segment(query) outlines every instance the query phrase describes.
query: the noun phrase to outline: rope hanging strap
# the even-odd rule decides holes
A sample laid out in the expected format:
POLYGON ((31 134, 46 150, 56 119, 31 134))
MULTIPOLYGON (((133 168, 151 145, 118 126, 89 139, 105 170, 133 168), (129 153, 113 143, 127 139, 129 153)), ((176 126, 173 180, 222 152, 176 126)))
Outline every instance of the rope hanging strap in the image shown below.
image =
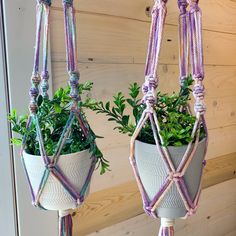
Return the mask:
MULTIPOLYGON (((205 110, 204 101, 204 89, 202 82, 204 76, 203 69, 202 39, 201 34, 201 17, 200 10, 198 6, 198 1, 189 0, 190 9, 189 14, 186 9, 188 5, 187 0, 178 0, 178 5, 180 9, 179 29, 180 45, 180 83, 182 84, 184 79, 188 76, 188 32, 187 27, 189 27, 190 48, 193 76, 195 83, 193 91, 195 102, 196 121, 193 128, 191 136, 193 141, 189 143, 179 166, 175 168, 168 150, 163 144, 163 140, 160 134, 160 125, 153 107, 156 101, 156 91, 158 84, 158 79, 157 70, 166 12, 166 0, 156 0, 152 13, 152 19, 148 51, 145 73, 145 82, 142 88, 144 96, 143 101, 147 105, 138 123, 135 131, 131 139, 130 146, 130 160, 143 201, 144 209, 147 214, 157 218, 156 209, 172 185, 175 184, 186 209, 186 216, 195 213, 199 198, 201 187, 200 185, 196 195, 192 201, 188 191, 184 178, 187 169, 190 164, 198 145, 199 141, 200 131, 199 126, 203 124, 207 133, 206 125, 204 116, 205 110), (148 119, 150 122, 157 150, 165 165, 168 174, 162 186, 154 198, 150 202, 141 180, 137 166, 134 153, 135 147, 135 141, 148 119)), ((172 229, 163 227, 158 235, 162 236, 173 235, 172 229)))
MULTIPOLYGON (((41 81, 41 93, 44 98, 48 98, 48 81, 49 77, 48 68, 48 52, 49 30, 49 21, 51 1, 49 0, 38 0, 36 8, 36 20, 37 24, 36 29, 36 40, 34 62, 33 71, 31 80, 32 86, 30 89, 30 106, 29 104, 30 115, 27 124, 27 130, 34 120, 36 127, 37 138, 39 142, 40 153, 44 163, 45 169, 37 192, 35 193, 33 190, 22 154, 26 144, 26 137, 24 137, 21 150, 21 153, 23 165, 30 188, 33 201, 33 204, 38 207, 44 209, 40 203, 40 199, 50 174, 55 177, 74 200, 78 207, 84 200, 84 197, 87 191, 96 163, 96 157, 92 155, 92 163, 87 177, 79 193, 57 164, 61 151, 70 132, 71 127, 75 119, 77 119, 85 137, 88 138, 89 132, 89 127, 78 106, 78 102, 81 99, 78 92, 79 74, 77 66, 76 34, 75 13, 72 0, 63 0, 65 31, 65 37, 67 53, 67 68, 70 79, 69 82, 71 88, 70 95, 73 102, 70 114, 61 136, 58 142, 56 151, 51 160, 47 155, 37 114, 37 100, 39 93, 39 86, 41 81), (42 25, 44 29, 43 48, 43 69, 40 77, 39 68, 40 48, 42 25)), ((72 220, 69 211, 60 212, 60 236, 72 236, 72 220)))

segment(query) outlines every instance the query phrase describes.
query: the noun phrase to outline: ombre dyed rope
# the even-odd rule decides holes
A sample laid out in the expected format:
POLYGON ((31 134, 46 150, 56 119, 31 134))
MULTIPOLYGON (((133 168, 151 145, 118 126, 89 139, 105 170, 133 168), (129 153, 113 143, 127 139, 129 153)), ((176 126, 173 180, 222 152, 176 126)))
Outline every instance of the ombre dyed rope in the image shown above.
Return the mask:
MULTIPOLYGON (((158 217, 156 210, 158 206, 169 190, 171 186, 175 184, 186 209, 186 217, 195 213, 198 204, 201 188, 201 184, 193 200, 191 198, 185 181, 184 176, 192 160, 199 142, 200 132, 200 125, 204 127, 208 141, 208 136, 206 124, 204 116, 205 111, 204 98, 204 87, 202 83, 204 75, 203 64, 202 39, 201 18, 201 13, 197 0, 178 0, 178 4, 180 11, 179 23, 180 67, 180 86, 188 75, 188 40, 190 43, 190 48, 192 72, 195 83, 193 90, 195 101, 194 109, 196 114, 196 121, 193 128, 191 136, 193 141, 189 143, 179 166, 175 168, 168 150, 163 144, 163 140, 160 134, 160 125, 153 107, 156 101, 156 91, 159 81, 158 72, 158 64, 166 12, 166 0, 156 0, 153 9, 149 43, 147 57, 145 73, 145 82, 142 88, 144 96, 142 101, 147 105, 138 123, 135 131, 131 139, 130 146, 130 160, 139 189, 143 200, 144 209, 147 214, 156 218, 158 217), (134 153, 135 149, 135 141, 148 119, 150 121, 157 150, 164 162, 168 174, 163 184, 153 199, 150 201, 141 180, 137 166, 134 153), (190 6, 190 12, 187 11, 188 3, 190 6)), ((159 236, 170 236, 174 235, 173 226, 161 226, 159 236)))
POLYGON ((60 213, 59 211, 59 218, 60 216, 59 225, 59 236, 72 236, 73 223, 71 214, 69 212, 65 211, 61 211, 60 213))
MULTIPOLYGON (((80 192, 79 193, 57 164, 61 151, 70 132, 74 120, 78 121, 85 137, 88 138, 89 132, 89 125, 81 113, 77 103, 81 99, 78 92, 79 74, 77 66, 76 31, 75 12, 73 6, 73 1, 63 0, 66 45, 67 53, 67 68, 70 79, 69 82, 71 88, 70 95, 72 102, 71 112, 57 145, 55 153, 51 159, 47 155, 44 145, 44 142, 37 114, 37 100, 39 93, 39 86, 41 81, 41 93, 44 98, 48 99, 48 91, 49 87, 48 82, 49 77, 48 68, 48 56, 49 34, 49 23, 51 0, 38 0, 36 8, 36 39, 33 71, 31 81, 32 85, 30 89, 30 102, 29 106, 30 114, 26 127, 28 130, 33 121, 35 123, 37 137, 39 144, 41 156, 45 165, 45 169, 36 194, 33 190, 22 154, 26 143, 26 137, 23 138, 21 153, 23 165, 26 175, 33 201, 33 205, 42 209, 44 209, 40 203, 40 199, 50 174, 58 180, 66 191, 74 200, 77 206, 82 204, 90 182, 96 163, 96 157, 92 155, 92 163, 89 172, 80 192), (43 45, 43 69, 40 77, 39 69, 39 65, 42 25, 44 30, 43 45)), ((58 212, 60 217, 59 222, 60 226, 59 233, 60 236, 72 236, 72 219, 69 211, 58 212)))

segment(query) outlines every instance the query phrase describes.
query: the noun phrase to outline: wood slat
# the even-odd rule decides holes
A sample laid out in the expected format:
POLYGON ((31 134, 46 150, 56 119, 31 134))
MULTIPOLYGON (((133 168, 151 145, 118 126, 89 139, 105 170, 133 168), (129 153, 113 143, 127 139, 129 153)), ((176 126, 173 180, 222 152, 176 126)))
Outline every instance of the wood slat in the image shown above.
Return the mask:
MULTIPOLYGON (((146 8, 153 5, 153 0, 118 0, 100 0, 98 4, 92 0, 74 0, 76 10, 82 12, 86 12, 88 13, 109 15, 115 17, 121 17, 135 20, 140 21, 150 21, 150 19, 146 13, 146 8)), ((236 21, 232 20, 236 18, 236 2, 231 0, 224 0, 222 3, 222 0, 208 0, 206 1, 200 1, 200 5, 202 9, 204 17, 203 20, 203 25, 204 29, 226 32, 232 33, 236 33, 236 21)), ((166 22, 169 24, 177 24, 178 9, 177 6, 176 1, 168 1, 168 14, 166 22)), ((57 0, 53 2, 53 6, 57 8, 61 8, 61 0, 57 0)))
MULTIPOLYGON (((236 226, 235 222, 236 214, 236 188, 234 187, 236 184, 236 179, 234 179, 203 190, 197 214, 185 220, 177 220, 175 226, 175 236, 236 236, 236 226)), ((105 236, 110 235, 115 236, 134 235, 132 236, 157 235, 160 224, 160 220, 156 220, 144 214, 138 216, 95 232, 88 236, 105 236)))
MULTIPOLYGON (((213 129, 220 127, 236 125, 236 96, 235 92, 236 82, 236 67, 212 66, 206 66, 206 77, 204 81, 206 89, 206 98, 207 110, 206 117, 209 122, 208 129, 213 129)), ((137 82, 141 85, 144 79, 143 74, 144 64, 133 64, 129 65, 125 64, 103 64, 83 63, 79 65, 81 76, 81 81, 94 81, 94 88, 90 96, 100 100, 112 100, 114 94, 121 91, 127 94, 129 85, 134 82, 137 82)), ((178 66, 174 65, 160 65, 160 84, 159 89, 163 92, 171 93, 174 91, 178 91, 179 87, 178 80, 178 66)), ((65 68, 65 63, 61 62, 53 62, 54 85, 54 89, 65 86, 67 82, 68 78, 65 68)))
MULTIPOLYGON (((79 211, 75 214, 73 218, 75 226, 74 230, 75 235, 85 235, 96 231, 114 224, 131 218, 143 213, 140 195, 136 186, 136 182, 130 182, 118 186, 91 194, 86 201, 79 211)), ((220 183, 224 181, 236 178, 236 152, 228 155, 222 156, 208 161, 208 163, 204 171, 203 182, 203 189, 220 183)))
MULTIPOLYGON (((83 62, 93 61, 95 63, 145 63, 147 45, 149 32, 149 22, 138 22, 127 19, 110 17, 103 15, 95 15, 80 13, 82 14, 77 14, 78 18, 78 27, 79 31, 78 35, 79 49, 79 60, 83 62)), ((236 35, 215 32, 211 32, 206 30, 203 32, 205 55, 205 65, 236 65, 234 58, 236 51, 236 35)), ((178 30, 177 26, 166 24, 162 50, 160 58, 160 63, 167 64, 178 64, 178 30)), ((53 26, 51 30, 53 36, 52 53, 52 61, 65 61, 65 54, 63 22, 63 15, 61 11, 52 11, 52 21, 51 23, 53 26)))

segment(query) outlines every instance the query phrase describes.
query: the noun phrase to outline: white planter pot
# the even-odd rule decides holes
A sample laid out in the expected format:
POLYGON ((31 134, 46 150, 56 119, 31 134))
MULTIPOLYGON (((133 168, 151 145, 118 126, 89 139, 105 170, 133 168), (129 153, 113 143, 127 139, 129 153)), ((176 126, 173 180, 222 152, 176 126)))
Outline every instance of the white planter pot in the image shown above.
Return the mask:
MULTIPOLYGON (((148 196, 149 200, 153 200, 153 199, 159 190, 167 176, 167 172, 164 163, 157 150, 156 145, 149 144, 137 141, 135 143, 135 156, 139 173, 143 184, 148 196)), ((197 193, 201 178, 203 166, 204 155, 206 147, 206 139, 203 139, 198 145, 198 146, 191 162, 185 174, 184 178, 192 200, 193 200, 197 193)), ((159 217, 164 218, 175 218, 184 217, 186 214, 186 209, 175 184, 173 184, 161 202, 157 209, 157 213, 159 217)), ((170 146, 168 149, 171 156, 173 163, 176 169, 181 161, 184 154, 186 150, 187 146, 176 147, 170 146)))
MULTIPOLYGON (((58 162, 57 164, 63 172, 70 182, 75 188, 79 193, 83 186, 88 175, 91 165, 92 161, 91 154, 88 149, 80 152, 64 155, 59 156, 58 162)), ((62 210, 73 209, 77 207, 74 200, 70 195, 54 176, 50 173, 50 174, 44 189, 40 198, 40 204, 45 208, 49 210, 62 210)), ((28 154, 24 151, 23 156, 25 164, 33 190, 36 196, 38 190, 41 179, 45 170, 45 166, 42 157, 28 154)), ((86 194, 88 195, 89 189, 86 194)))

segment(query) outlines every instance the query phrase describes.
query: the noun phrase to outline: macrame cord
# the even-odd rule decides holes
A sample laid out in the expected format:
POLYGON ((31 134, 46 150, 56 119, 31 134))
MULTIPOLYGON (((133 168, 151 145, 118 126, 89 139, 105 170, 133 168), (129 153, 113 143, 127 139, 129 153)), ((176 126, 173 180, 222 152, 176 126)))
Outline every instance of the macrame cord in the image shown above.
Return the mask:
MULTIPOLYGON (((33 120, 36 125, 37 138, 39 142, 40 149, 40 153, 45 165, 45 170, 37 192, 34 192, 31 184, 22 153, 25 147, 26 141, 26 137, 24 137, 21 152, 21 158, 28 182, 33 201, 33 205, 41 209, 47 210, 41 206, 40 201, 41 196, 50 174, 55 177, 74 200, 76 206, 80 206, 83 202, 87 190, 96 164, 96 157, 92 155, 92 163, 88 175, 80 192, 78 192, 57 164, 61 151, 70 132, 71 127, 75 119, 77 119, 86 138, 89 134, 89 127, 78 106, 78 103, 81 99, 78 93, 78 88, 79 74, 77 66, 76 32, 75 12, 73 6, 73 0, 63 0, 64 21, 65 29, 65 36, 67 56, 67 68, 70 79, 69 82, 71 90, 70 92, 70 96, 72 100, 71 112, 58 143, 56 151, 52 158, 49 158, 45 150, 44 143, 37 114, 37 100, 39 93, 39 86, 41 83, 41 93, 44 98, 48 98, 48 92, 49 86, 48 81, 49 77, 48 68, 48 54, 49 32, 49 21, 51 0, 38 0, 36 8, 36 38, 34 62, 33 71, 31 79, 32 85, 29 92, 30 98, 29 110, 30 114, 27 124, 27 129, 29 128, 33 120), (42 25, 44 29, 43 46, 43 59, 42 72, 40 76, 39 69, 40 48, 42 25)), ((72 219, 69 209, 66 211, 59 211, 59 236, 72 236, 72 219)))
MULTIPOLYGON (((150 36, 145 71, 145 82, 142 87, 143 95, 143 102, 147 105, 138 123, 135 131, 131 139, 130 146, 130 160, 135 176, 142 197, 144 209, 147 214, 155 218, 158 217, 156 210, 158 206, 172 185, 175 184, 186 209, 186 217, 195 214, 197 207, 201 190, 201 184, 200 184, 196 195, 193 200, 190 197, 184 178, 186 171, 192 160, 199 142, 200 130, 200 125, 203 125, 208 140, 207 129, 204 114, 206 110, 204 102, 204 87, 202 82, 204 78, 204 74, 201 25, 201 12, 198 4, 198 0, 178 0, 178 5, 180 10, 179 23, 179 36, 180 78, 180 83, 181 87, 188 74, 188 39, 190 42, 190 50, 192 71, 192 75, 195 83, 193 87, 193 94, 195 99, 194 110, 196 114, 196 119, 191 136, 193 141, 189 143, 179 166, 175 168, 168 150, 163 144, 163 140, 160 134, 160 125, 153 107, 156 101, 156 90, 158 85, 159 79, 157 72, 163 31, 167 10, 167 0, 156 0, 152 12, 152 20, 150 32, 150 36), (134 153, 135 149, 135 141, 139 134, 142 128, 148 120, 150 121, 157 150, 165 164, 166 169, 168 173, 164 182, 159 190, 153 199, 149 200, 139 174, 134 153), (189 4, 190 10, 186 11, 189 4)), ((174 235, 174 222, 167 221, 166 219, 162 219, 162 226, 158 236, 170 236, 174 235)), ((206 165, 204 160, 203 165, 206 165)))

